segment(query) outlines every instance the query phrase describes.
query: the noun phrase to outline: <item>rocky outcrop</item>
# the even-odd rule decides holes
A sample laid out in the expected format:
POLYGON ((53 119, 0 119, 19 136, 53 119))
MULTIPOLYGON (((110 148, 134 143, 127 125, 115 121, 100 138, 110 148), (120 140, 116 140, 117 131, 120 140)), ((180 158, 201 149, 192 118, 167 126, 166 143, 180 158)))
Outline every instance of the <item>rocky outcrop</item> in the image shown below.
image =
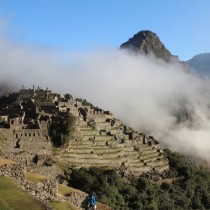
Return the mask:
POLYGON ((173 57, 174 57, 166 48, 160 40, 158 36, 154 33, 148 30, 143 30, 145 31, 141 31, 136 34, 126 42, 121 45, 120 48, 129 50, 138 54, 153 55, 158 58, 168 61, 173 57))

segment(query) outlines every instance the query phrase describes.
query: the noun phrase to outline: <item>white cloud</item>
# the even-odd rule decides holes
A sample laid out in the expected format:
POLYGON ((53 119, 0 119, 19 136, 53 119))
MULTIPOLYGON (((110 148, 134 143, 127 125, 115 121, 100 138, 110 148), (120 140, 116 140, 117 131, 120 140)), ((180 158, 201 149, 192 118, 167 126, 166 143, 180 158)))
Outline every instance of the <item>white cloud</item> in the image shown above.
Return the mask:
POLYGON ((209 98, 210 90, 209 83, 185 71, 182 64, 178 63, 165 63, 150 57, 129 55, 127 52, 118 50, 109 50, 83 54, 72 53, 64 54, 25 44, 13 44, 1 36, 0 43, 0 81, 20 88, 22 84, 31 87, 33 84, 59 91, 64 93, 69 92, 75 97, 80 97, 85 98, 95 105, 111 111, 128 125, 152 135, 162 143, 166 145, 173 150, 180 151, 184 153, 194 153, 198 156, 205 159, 210 160, 210 119, 209 108, 210 102, 209 98), (183 119, 187 110, 193 120, 193 124, 189 121, 183 119), (181 118, 184 122, 177 125, 176 113, 182 113, 181 118))

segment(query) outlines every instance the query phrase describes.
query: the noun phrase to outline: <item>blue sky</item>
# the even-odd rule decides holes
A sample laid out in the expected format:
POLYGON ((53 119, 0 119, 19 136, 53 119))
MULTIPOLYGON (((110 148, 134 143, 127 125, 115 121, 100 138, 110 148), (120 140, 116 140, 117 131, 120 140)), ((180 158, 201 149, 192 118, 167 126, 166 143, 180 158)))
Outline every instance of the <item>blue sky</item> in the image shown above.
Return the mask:
POLYGON ((36 45, 45 46, 49 48, 54 48, 63 51, 84 51, 95 50, 103 48, 117 48, 140 30, 148 29, 156 33, 171 53, 179 56, 181 60, 187 60, 198 53, 210 52, 210 0, 120 0, 0 0, 0 21, 6 25, 6 29, 2 29, 10 41, 21 43, 30 43, 36 45))

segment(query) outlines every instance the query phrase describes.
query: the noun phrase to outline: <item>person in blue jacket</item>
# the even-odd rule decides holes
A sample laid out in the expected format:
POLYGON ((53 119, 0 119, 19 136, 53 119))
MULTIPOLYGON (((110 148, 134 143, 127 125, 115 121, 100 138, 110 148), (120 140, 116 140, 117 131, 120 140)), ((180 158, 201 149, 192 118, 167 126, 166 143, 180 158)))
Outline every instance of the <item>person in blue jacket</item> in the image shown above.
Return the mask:
POLYGON ((94 210, 96 209, 96 197, 92 194, 94 193, 91 193, 88 200, 89 204, 89 210, 95 209, 94 210))

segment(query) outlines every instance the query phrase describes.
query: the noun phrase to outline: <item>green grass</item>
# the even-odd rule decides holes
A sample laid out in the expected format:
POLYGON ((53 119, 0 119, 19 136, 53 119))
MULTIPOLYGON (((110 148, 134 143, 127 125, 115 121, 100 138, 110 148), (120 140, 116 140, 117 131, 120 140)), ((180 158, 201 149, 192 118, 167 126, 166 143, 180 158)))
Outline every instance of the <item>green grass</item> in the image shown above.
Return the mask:
POLYGON ((64 185, 60 184, 58 184, 58 194, 61 196, 65 196, 65 195, 70 193, 75 192, 82 194, 85 194, 83 192, 74 188, 68 187, 64 185))
POLYGON ((36 182, 41 182, 48 179, 46 178, 48 177, 46 177, 42 175, 27 171, 26 174, 26 180, 31 182, 38 183, 36 182))
MULTIPOLYGON (((67 203, 55 202, 50 202, 50 206, 55 210, 77 210, 77 208, 72 204, 67 203)), ((58 193, 60 197, 65 196, 73 192, 77 192, 81 194, 83 194, 83 192, 79 190, 69 187, 59 184, 58 187, 58 193)))
MULTIPOLYGON (((104 154, 102 155, 111 154, 116 154, 122 152, 122 149, 120 148, 111 149, 106 147, 107 148, 100 148, 95 147, 93 148, 80 148, 76 150, 82 150, 78 152, 64 152, 63 155, 68 156, 66 155, 71 155, 69 156, 76 154, 82 155, 83 154, 92 154, 89 152, 94 151, 93 155, 94 154, 98 154, 99 155, 104 154), (88 150, 86 151, 83 150, 88 150), (104 150, 106 151, 103 151, 104 150)), ((133 155, 133 153, 130 154, 133 155)), ((134 154, 137 155, 139 154, 134 154)))
MULTIPOLYGON (((60 202, 54 201, 49 203, 50 205, 53 209, 54 210, 78 210, 76 207, 71 204, 67 203, 60 202)), ((0 208, 1 210, 1 206, 0 208)))
POLYGON ((80 127, 80 131, 93 131, 94 129, 90 127, 85 126, 83 127, 84 126, 80 127))
POLYGON ((36 200, 31 196, 19 188, 15 182, 15 181, 7 177, 0 177, 0 210, 29 210, 27 209, 34 210, 44 210, 45 208, 42 203, 36 200))
POLYGON ((53 154, 56 155, 60 155, 61 151, 59 148, 57 148, 53 147, 53 154))

